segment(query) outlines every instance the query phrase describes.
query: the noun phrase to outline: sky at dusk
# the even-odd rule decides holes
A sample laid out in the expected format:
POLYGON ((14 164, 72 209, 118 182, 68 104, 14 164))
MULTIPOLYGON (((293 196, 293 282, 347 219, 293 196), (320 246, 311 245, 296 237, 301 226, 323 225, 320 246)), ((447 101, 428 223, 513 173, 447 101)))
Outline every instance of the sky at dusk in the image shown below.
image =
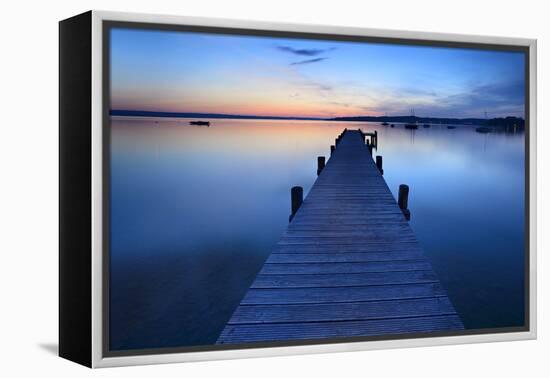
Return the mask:
POLYGON ((522 53, 481 50, 282 38, 128 29, 111 29, 111 109, 309 117, 326 117, 372 115, 409 115, 410 109, 414 107, 417 116, 430 117, 483 118, 485 110, 489 118, 509 116, 524 117, 524 57, 522 53))

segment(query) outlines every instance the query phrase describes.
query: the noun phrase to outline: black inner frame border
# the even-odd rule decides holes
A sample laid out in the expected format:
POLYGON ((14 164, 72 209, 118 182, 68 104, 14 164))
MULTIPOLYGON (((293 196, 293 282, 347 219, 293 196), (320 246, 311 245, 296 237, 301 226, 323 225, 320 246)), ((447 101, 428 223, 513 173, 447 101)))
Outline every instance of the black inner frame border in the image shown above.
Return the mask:
POLYGON ((426 39, 379 37, 272 30, 156 23, 103 20, 102 25, 102 183, 102 262, 102 357, 116 357, 215 351, 319 345, 388 340, 400 340, 441 337, 521 332, 528 332, 530 328, 530 178, 530 52, 529 46, 468 42, 439 41, 426 39), (525 164, 524 211, 525 215, 524 236, 525 245, 524 254, 524 326, 504 327, 464 330, 460 331, 398 334, 392 335, 345 337, 334 338, 279 341, 236 344, 210 345, 122 350, 110 351, 110 327, 109 318, 110 292, 109 288, 110 270, 110 154, 111 147, 110 130, 110 31, 114 28, 120 28, 155 31, 188 32, 229 35, 332 41, 357 42, 382 44, 487 50, 507 52, 519 52, 524 54, 525 122, 524 158, 525 164))

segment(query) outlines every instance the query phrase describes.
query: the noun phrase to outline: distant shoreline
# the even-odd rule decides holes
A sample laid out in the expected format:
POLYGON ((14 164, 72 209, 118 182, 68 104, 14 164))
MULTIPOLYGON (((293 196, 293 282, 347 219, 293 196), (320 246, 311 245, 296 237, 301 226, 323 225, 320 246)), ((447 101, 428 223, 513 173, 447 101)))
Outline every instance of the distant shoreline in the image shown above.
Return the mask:
POLYGON ((326 121, 365 122, 381 122, 410 123, 415 122, 420 124, 424 123, 433 124, 477 125, 476 126, 486 125, 491 126, 510 126, 525 127, 525 122, 523 118, 513 117, 485 119, 479 118, 447 118, 427 117, 405 116, 364 116, 342 117, 326 118, 304 117, 261 116, 255 115, 242 115, 207 113, 162 112, 152 111, 130 110, 120 110, 116 109, 110 111, 110 116, 147 117, 186 118, 235 119, 270 120, 303 120, 326 121))
POLYGON ((215 113, 194 113, 172 112, 142 111, 138 110, 110 110, 110 116, 123 116, 146 117, 155 117, 178 118, 201 118, 224 119, 255 119, 278 120, 312 120, 325 121, 328 120, 324 118, 302 117, 290 117, 268 116, 244 115, 219 114, 215 113))

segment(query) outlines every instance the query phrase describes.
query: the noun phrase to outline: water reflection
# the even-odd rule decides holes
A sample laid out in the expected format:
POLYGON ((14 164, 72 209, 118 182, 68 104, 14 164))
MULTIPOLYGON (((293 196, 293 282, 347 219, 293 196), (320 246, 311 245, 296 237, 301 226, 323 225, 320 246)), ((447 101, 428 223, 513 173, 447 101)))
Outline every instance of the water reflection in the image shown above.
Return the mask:
POLYGON ((409 205, 412 215, 411 224, 467 328, 479 328, 521 325, 523 321, 523 197, 524 134, 476 133, 474 126, 449 129, 444 124, 408 131, 398 124, 393 128, 377 124, 309 121, 211 120, 211 127, 189 126, 188 120, 169 119, 119 118, 112 119, 111 205, 111 349, 129 349, 213 344, 288 222, 290 186, 302 185, 306 194, 316 178, 316 156, 328 156, 335 137, 345 127, 379 132, 378 154, 383 155, 385 178, 395 196, 400 183, 407 183, 411 189, 409 205))

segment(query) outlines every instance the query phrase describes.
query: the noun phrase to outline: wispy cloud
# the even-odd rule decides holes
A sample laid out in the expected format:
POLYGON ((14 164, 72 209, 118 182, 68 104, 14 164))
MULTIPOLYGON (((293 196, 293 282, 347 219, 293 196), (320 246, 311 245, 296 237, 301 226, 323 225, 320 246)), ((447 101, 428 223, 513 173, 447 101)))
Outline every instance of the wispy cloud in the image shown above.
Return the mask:
POLYGON ((317 56, 321 54, 335 49, 336 48, 320 49, 299 49, 293 48, 289 46, 283 46, 279 45, 275 47, 282 51, 301 56, 317 56))
POLYGON ((333 105, 338 107, 349 108, 353 105, 352 104, 348 102, 333 101, 328 103, 331 105, 333 105))
POLYGON ((328 91, 333 91, 333 87, 330 85, 316 81, 307 78, 303 78, 300 83, 297 84, 301 86, 319 91, 329 92, 328 91))
MULTIPOLYGON (((449 117, 461 118, 474 117, 483 118, 486 110, 489 117, 495 117, 511 115, 524 116, 525 90, 523 81, 514 81, 502 80, 496 82, 474 85, 468 85, 453 93, 440 92, 431 87, 419 88, 407 86, 400 87, 372 88, 372 92, 377 94, 369 103, 361 106, 361 110, 383 114, 387 112, 391 115, 407 115, 410 108, 414 108, 418 116, 449 117)), ((364 97, 370 97, 367 92, 364 97)))
POLYGON ((494 83, 477 86, 466 92, 445 97, 440 100, 440 105, 448 112, 454 112, 464 116, 476 115, 481 116, 485 110, 489 113, 496 115, 500 115, 510 113, 517 115, 523 111, 524 99, 524 92, 525 90, 523 82, 506 82, 494 83))
POLYGON ((407 87, 403 88, 399 88, 400 95, 410 97, 410 96, 431 97, 437 97, 437 93, 433 90, 431 89, 427 89, 410 87, 407 87))
POLYGON ((325 57, 320 57, 322 58, 317 58, 305 60, 290 63, 290 65, 301 65, 315 63, 323 61, 327 59, 329 59, 325 57))

